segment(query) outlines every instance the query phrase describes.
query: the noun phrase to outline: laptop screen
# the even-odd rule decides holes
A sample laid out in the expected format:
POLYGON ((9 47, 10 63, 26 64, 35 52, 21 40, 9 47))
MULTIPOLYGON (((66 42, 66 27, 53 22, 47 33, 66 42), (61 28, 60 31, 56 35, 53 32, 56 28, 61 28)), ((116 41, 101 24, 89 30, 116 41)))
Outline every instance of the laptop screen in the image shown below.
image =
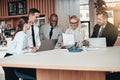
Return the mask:
POLYGON ((54 49, 57 42, 57 39, 50 39, 52 40, 49 39, 47 40, 43 40, 41 41, 41 45, 39 49, 39 51, 51 50, 54 49))
POLYGON ((105 48, 106 46, 106 38, 89 38, 89 47, 92 48, 105 48))

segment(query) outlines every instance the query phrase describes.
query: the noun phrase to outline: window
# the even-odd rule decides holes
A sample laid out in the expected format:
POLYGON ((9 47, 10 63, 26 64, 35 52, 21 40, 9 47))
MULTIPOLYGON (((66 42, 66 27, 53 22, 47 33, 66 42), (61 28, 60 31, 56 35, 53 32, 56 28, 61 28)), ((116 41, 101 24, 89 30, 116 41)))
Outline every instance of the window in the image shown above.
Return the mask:
POLYGON ((108 21, 113 24, 114 24, 114 11, 112 10, 107 10, 108 16, 108 21))
POLYGON ((89 0, 80 0, 80 18, 82 26, 81 26, 85 31, 85 37, 87 40, 90 36, 90 24, 89 11, 89 0))
POLYGON ((89 21, 89 5, 87 4, 80 4, 80 17, 81 21, 89 21))
POLYGON ((119 15, 120 11, 120 0, 104 0, 106 3, 108 10, 107 8, 108 16, 109 16, 108 21, 116 25, 117 26, 119 26, 120 22, 120 19, 117 18, 120 17, 119 15))
POLYGON ((120 5, 120 0, 104 0, 106 3, 107 7, 116 7, 120 5))

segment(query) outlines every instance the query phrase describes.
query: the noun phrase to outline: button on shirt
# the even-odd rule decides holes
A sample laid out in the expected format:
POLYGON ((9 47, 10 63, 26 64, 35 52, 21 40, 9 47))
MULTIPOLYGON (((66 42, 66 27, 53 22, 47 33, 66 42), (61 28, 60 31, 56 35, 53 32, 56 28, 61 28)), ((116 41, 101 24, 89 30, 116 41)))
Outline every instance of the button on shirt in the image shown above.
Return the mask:
POLYGON ((18 32, 17 32, 9 48, 8 49, 7 53, 14 54, 21 54, 22 53, 23 54, 27 52, 28 52, 26 48, 27 46, 27 38, 26 33, 22 32, 24 31, 20 31, 18 32))
MULTIPOLYGON (((34 35, 35 39, 36 47, 40 47, 41 43, 39 34, 39 30, 38 26, 34 25, 33 29, 34 27, 34 35)), ((26 33, 27 33, 28 41, 28 45, 29 47, 33 47, 32 32, 31 27, 30 28, 26 33)))

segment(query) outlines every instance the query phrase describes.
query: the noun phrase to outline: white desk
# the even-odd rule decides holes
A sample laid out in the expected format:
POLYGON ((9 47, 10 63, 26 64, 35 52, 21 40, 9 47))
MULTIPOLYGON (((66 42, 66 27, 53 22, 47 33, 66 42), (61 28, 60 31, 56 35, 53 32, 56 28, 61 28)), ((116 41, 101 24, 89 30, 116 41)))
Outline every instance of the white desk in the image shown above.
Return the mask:
POLYGON ((0 46, 0 58, 3 58, 6 53, 6 52, 8 48, 7 46, 3 47, 0 46))
POLYGON ((37 80, 105 80, 105 72, 109 71, 120 72, 120 47, 112 47, 110 48, 100 49, 93 51, 88 51, 76 53, 72 53, 67 51, 68 50, 55 49, 57 50, 46 51, 40 52, 36 55, 16 55, 8 57, 1 59, 0 60, 0 66, 15 67, 32 68, 36 68, 37 72, 37 80))
POLYGON ((3 47, 0 46, 0 51, 5 51, 9 48, 7 46, 3 47))

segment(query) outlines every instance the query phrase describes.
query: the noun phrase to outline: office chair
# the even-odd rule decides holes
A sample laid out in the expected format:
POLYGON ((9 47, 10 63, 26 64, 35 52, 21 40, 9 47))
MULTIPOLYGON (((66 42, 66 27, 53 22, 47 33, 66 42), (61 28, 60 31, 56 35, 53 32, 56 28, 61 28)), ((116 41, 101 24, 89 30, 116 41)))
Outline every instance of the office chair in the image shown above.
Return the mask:
POLYGON ((120 38, 117 38, 116 42, 115 42, 114 46, 120 46, 120 38))
POLYGON ((16 76, 23 80, 37 80, 35 78, 31 76, 20 72, 16 70, 13 72, 15 72, 16 76))

